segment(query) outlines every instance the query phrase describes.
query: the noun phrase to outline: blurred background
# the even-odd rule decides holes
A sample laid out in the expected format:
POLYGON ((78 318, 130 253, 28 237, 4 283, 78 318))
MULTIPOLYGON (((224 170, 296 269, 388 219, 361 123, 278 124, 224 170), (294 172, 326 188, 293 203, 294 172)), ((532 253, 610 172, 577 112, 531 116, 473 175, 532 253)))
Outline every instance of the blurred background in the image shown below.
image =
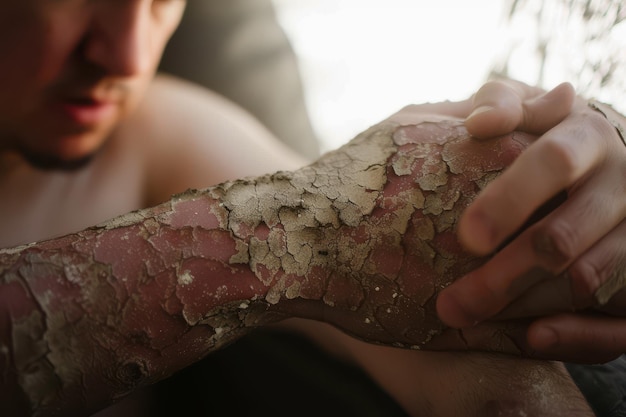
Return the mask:
POLYGON ((279 138, 301 153, 313 158, 320 152, 336 148, 360 132, 408 104, 466 98, 492 75, 506 76, 549 89, 564 81, 570 81, 580 94, 609 102, 626 114, 626 6, 623 0, 227 0, 190 0, 183 22, 166 50, 161 69, 199 83, 233 100, 254 115, 279 138))
POLYGON ((616 0, 590 2, 583 0, 502 0, 273 0, 279 20, 297 53, 305 90, 305 97, 313 125, 321 142, 322 151, 335 148, 369 126, 409 103, 466 98, 484 82, 491 72, 499 72, 530 83, 550 88, 563 81, 571 81, 581 92, 603 99, 626 111, 625 86, 626 9, 616 0))
POLYGON ((497 35, 504 21, 503 2, 490 0, 441 0, 435 1, 415 0, 274 0, 279 21, 286 31, 298 56, 310 115, 321 142, 322 151, 333 148, 350 139, 359 132, 410 103, 465 98, 477 89, 486 78, 502 44, 502 38, 497 35))

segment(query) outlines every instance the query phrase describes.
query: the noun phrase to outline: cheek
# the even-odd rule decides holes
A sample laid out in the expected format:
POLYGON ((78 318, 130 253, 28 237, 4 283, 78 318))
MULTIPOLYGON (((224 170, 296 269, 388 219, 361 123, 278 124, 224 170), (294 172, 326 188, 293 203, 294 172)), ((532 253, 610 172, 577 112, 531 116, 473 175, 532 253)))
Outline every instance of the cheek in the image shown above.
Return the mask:
POLYGON ((23 19, 19 25, 0 27, 0 55, 8 65, 0 65, 0 126, 11 126, 26 122, 34 114, 38 113, 48 99, 49 93, 64 76, 65 69, 73 51, 80 39, 81 30, 79 22, 70 23, 65 19, 59 19, 49 15, 46 19, 35 18, 23 19))
POLYGON ((158 54, 158 59, 159 61, 166 45, 181 22, 185 7, 185 2, 180 2, 168 6, 169 8, 155 19, 153 32, 154 38, 158 40, 158 44, 155 52, 158 54))
POLYGON ((33 75, 37 74, 42 65, 41 64, 44 40, 46 38, 40 34, 33 33, 33 28, 26 26, 15 25, 3 26, 4 22, 0 22, 0 57, 2 55, 3 65, 0 65, 0 81, 4 85, 1 87, 11 88, 19 80, 32 79, 33 75))
POLYGON ((22 100, 52 84, 61 74, 64 64, 68 58, 75 43, 71 31, 62 31, 60 25, 54 25, 48 22, 34 22, 30 24, 22 22, 18 24, 10 23, 5 27, 0 20, 0 55, 4 64, 0 66, 0 90, 3 96, 16 100, 12 105, 16 105, 22 100))
POLYGON ((12 37, 6 38, 4 31, 0 32, 0 54, 4 63, 0 67, 0 104, 1 118, 7 117, 14 118, 36 106, 37 94, 42 84, 37 78, 44 68, 43 51, 43 42, 25 28, 22 32, 12 32, 12 37))
POLYGON ((167 44, 180 22, 184 8, 161 18, 151 22, 149 48, 150 70, 143 73, 136 77, 135 81, 138 88, 140 98, 147 85, 151 82, 161 60, 165 48, 167 44))

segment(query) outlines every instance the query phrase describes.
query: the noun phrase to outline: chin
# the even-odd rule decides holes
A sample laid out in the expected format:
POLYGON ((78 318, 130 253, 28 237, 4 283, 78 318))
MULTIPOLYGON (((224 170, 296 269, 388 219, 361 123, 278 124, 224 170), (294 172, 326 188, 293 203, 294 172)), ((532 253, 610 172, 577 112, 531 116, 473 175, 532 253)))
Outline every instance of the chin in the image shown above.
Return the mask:
POLYGON ((74 171, 82 168, 89 164, 102 148, 105 142, 104 140, 93 137, 86 137, 74 137, 56 141, 57 146, 51 149, 39 149, 35 147, 19 146, 17 150, 28 163, 37 169, 46 170, 74 171))
POLYGON ((87 165, 92 161, 97 152, 93 152, 88 154, 84 154, 71 157, 57 155, 51 153, 21 150, 20 152, 23 158, 32 166, 41 170, 51 171, 55 170, 62 171, 76 171, 81 169, 87 165))

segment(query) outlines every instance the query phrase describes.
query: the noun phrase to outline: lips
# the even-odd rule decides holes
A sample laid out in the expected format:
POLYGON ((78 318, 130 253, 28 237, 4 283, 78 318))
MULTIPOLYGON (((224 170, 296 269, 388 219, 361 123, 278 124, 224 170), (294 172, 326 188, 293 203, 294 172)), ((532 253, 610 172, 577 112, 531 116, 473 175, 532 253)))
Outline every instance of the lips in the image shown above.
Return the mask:
POLYGON ((74 97, 62 99, 58 101, 56 107, 60 111, 61 115, 76 124, 84 126, 91 126, 99 124, 111 118, 115 112, 116 108, 116 102, 109 100, 101 100, 89 97, 74 97))

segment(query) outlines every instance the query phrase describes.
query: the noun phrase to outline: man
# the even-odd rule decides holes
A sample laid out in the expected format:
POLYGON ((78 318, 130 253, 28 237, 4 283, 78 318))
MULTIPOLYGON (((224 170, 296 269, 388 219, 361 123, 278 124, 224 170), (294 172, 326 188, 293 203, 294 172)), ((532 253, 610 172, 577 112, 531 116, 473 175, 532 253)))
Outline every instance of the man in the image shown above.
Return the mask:
MULTIPOLYGON (((8 64, 0 70, 3 95, 0 100, 0 146, 2 150, 2 175, 0 191, 9 198, 2 206, 2 247, 8 247, 78 230, 120 214, 167 200, 171 194, 190 188, 201 188, 228 179, 285 169, 294 169, 304 164, 300 158, 274 140, 260 125, 220 98, 174 79, 152 78, 163 47, 176 26, 184 7, 181 1, 65 2, 41 5, 33 0, 17 3, 6 0, 0 23, 0 51, 8 64)), ((440 380, 452 381, 472 372, 476 365, 464 357, 419 355, 403 351, 391 351, 357 342, 324 327, 310 331, 314 337, 333 342, 369 372, 410 412, 417 413, 428 407, 441 411, 447 405, 445 399, 436 399, 437 390, 429 386, 436 376, 425 378, 421 397, 406 391, 412 381, 400 381, 388 372, 394 366, 428 373, 427 364, 436 365, 440 380), (459 366, 444 373, 440 370, 446 362, 459 366), (425 400, 436 403, 427 407, 425 400)), ((495 97, 509 97, 519 105, 511 111, 503 105, 506 117, 524 107, 532 115, 546 116, 544 110, 558 102, 558 108, 568 110, 572 99, 571 89, 561 88, 549 95, 539 95, 534 89, 505 88, 496 92, 495 97)), ((559 122, 568 112, 560 110, 540 119, 525 118, 502 128, 506 131, 516 126, 540 132, 559 122)), ((472 102, 427 107, 421 108, 469 115, 472 102)), ((502 363, 505 369, 526 369, 525 363, 493 357, 488 363, 502 363)), ((489 389, 481 398, 479 408, 498 398, 498 391, 489 389)), ((489 94, 473 103, 477 107, 494 98, 489 94)), ((461 404, 465 395, 475 396, 475 392, 458 392, 461 404)), ((562 375, 552 369, 553 385, 562 375)), ((305 331, 319 326, 298 324, 305 331)), ((496 366, 495 376, 503 369, 496 366)), ((486 135, 502 133, 486 131, 486 135)))

